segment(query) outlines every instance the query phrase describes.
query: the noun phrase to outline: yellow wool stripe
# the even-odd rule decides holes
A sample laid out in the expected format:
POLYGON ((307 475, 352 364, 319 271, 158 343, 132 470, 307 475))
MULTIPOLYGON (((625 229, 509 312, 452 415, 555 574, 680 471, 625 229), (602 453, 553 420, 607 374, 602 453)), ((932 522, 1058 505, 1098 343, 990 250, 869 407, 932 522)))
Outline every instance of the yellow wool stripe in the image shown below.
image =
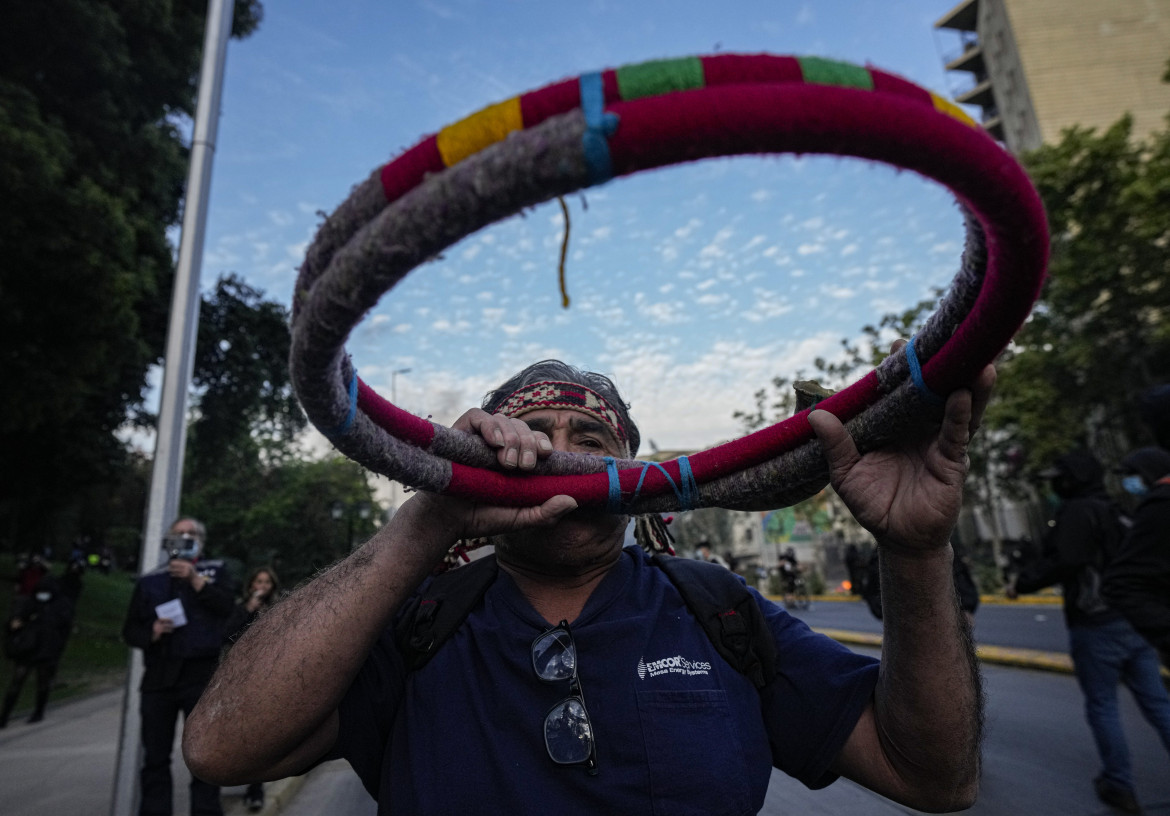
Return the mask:
POLYGON ((972 127, 979 127, 977 123, 957 105, 946 99, 932 92, 930 94, 936 110, 940 112, 948 115, 972 127))
POLYGON ((437 147, 445 166, 450 167, 490 145, 503 140, 509 133, 523 129, 520 96, 487 107, 439 131, 436 137, 437 147))

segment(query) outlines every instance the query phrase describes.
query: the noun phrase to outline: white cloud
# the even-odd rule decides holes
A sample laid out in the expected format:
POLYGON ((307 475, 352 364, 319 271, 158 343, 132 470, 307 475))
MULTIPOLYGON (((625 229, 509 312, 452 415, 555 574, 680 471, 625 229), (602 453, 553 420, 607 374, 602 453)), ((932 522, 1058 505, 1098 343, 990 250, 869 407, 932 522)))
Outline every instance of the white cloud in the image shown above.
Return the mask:
POLYGON ((686 225, 678 228, 673 232, 675 236, 682 239, 688 238, 698 227, 702 226, 702 221, 696 218, 691 218, 686 225))
POLYGON ((827 284, 820 287, 820 292, 830 297, 837 299, 848 299, 856 296, 856 291, 846 287, 838 286, 831 284, 827 284))

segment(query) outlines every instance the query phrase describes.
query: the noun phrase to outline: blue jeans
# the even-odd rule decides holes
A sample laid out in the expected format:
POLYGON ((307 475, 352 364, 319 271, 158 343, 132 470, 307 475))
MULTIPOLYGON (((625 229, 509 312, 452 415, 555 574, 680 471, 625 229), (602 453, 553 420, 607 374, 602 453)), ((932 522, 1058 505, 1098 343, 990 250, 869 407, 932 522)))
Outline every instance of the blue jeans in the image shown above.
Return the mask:
POLYGON ((1132 768, 1129 749, 1122 729, 1117 690, 1119 681, 1124 682, 1134 697, 1145 719, 1155 728, 1166 748, 1170 752, 1170 699, 1160 677, 1158 654, 1124 619, 1097 626, 1074 626, 1069 629, 1071 655, 1079 684, 1085 697, 1085 711, 1103 766, 1103 775, 1110 783, 1133 792, 1132 768))

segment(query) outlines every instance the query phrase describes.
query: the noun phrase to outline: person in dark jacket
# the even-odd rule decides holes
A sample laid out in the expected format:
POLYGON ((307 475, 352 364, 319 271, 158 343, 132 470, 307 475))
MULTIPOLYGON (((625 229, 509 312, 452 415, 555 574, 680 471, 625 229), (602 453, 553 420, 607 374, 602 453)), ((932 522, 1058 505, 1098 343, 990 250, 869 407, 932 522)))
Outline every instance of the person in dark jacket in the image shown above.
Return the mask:
MULTIPOLYGON (((206 529, 198 520, 183 517, 174 523, 165 542, 171 556, 167 563, 137 580, 123 628, 123 637, 130 646, 143 650, 145 670, 140 688, 140 705, 144 754, 140 778, 142 798, 138 816, 170 816, 172 812, 171 756, 178 714, 189 715, 214 673, 223 643, 224 628, 234 606, 234 592, 227 569, 221 561, 202 559, 206 529)), ((223 816, 219 788, 192 776, 190 787, 191 816, 223 816)))
POLYGON ((1141 813, 1136 795, 1129 752, 1122 726, 1117 693, 1118 682, 1125 682, 1145 718, 1157 731, 1170 752, 1170 697, 1161 682, 1157 655, 1119 612, 1108 605, 1099 590, 1104 567, 1118 550, 1125 532, 1119 512, 1104 490, 1104 467, 1088 451, 1074 451, 1063 456, 1040 476, 1048 478, 1061 503, 1043 544, 1040 560, 1024 566, 1008 588, 1009 598, 1060 582, 1063 592, 1063 606, 1075 672, 1085 698, 1085 711, 1104 770, 1093 782, 1098 799, 1126 813, 1141 813))
POLYGON ((1170 450, 1157 447, 1144 447, 1126 456, 1119 467, 1125 489, 1139 498, 1128 533, 1121 548, 1106 570, 1104 592, 1109 604, 1120 611, 1140 634, 1156 648, 1163 664, 1170 668, 1170 450))
MULTIPOLYGON (((225 643, 229 648, 235 641, 264 610, 272 606, 281 595, 281 589, 279 579, 271 567, 258 567, 249 575, 241 597, 237 602, 225 628, 225 643)), ((257 812, 263 809, 265 801, 263 782, 253 782, 248 785, 244 798, 248 811, 257 812)))
POLYGON ((46 574, 36 584, 31 595, 23 599, 6 625, 6 650, 14 663, 12 677, 0 711, 0 728, 6 727, 28 674, 36 670, 36 694, 34 710, 28 720, 29 724, 43 720, 52 684, 72 626, 74 605, 61 593, 57 580, 46 574))

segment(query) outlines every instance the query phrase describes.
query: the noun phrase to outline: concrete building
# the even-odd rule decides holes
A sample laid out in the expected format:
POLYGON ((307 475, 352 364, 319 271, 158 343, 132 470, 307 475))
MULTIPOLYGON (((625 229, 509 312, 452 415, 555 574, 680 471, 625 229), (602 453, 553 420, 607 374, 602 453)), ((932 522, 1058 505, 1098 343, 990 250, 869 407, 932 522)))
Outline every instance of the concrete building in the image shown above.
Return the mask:
POLYGON ((1075 125, 1104 129, 1129 112, 1134 116, 1134 135, 1140 137, 1163 127, 1170 108, 1170 85, 1161 81, 1170 53, 1170 0, 964 0, 935 23, 935 29, 958 33, 954 49, 944 47, 947 70, 967 75, 954 99, 957 103, 981 107, 983 127, 1016 155, 1059 140, 1062 131, 1075 125))

